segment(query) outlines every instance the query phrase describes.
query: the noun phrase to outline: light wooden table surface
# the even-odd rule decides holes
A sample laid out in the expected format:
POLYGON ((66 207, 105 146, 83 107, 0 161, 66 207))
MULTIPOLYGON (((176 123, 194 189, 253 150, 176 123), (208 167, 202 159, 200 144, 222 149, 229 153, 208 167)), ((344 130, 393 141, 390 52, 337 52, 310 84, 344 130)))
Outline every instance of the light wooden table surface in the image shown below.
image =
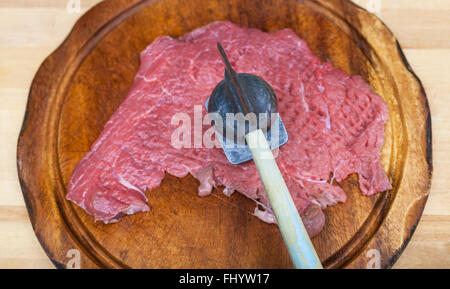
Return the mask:
MULTIPOLYGON (((67 12, 66 6, 69 0, 0 0, 0 136, 1 140, 0 157, 0 268, 54 268, 38 242, 31 227, 18 181, 16 165, 16 152, 17 138, 22 122, 30 83, 41 62, 61 43, 81 14, 67 12)), ((413 238, 396 264, 394 268, 450 268, 450 74, 450 0, 354 0, 360 5, 376 12, 397 36, 411 65, 425 86, 432 114, 434 172, 431 193, 421 220, 413 238)), ((100 1, 96 0, 80 0, 82 13, 100 1)))

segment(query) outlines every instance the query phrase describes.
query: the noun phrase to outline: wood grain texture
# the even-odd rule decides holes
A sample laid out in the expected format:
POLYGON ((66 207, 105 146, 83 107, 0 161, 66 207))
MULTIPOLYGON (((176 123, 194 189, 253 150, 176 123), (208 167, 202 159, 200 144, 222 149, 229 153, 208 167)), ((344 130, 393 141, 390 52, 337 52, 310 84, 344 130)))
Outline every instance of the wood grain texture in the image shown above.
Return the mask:
MULTIPOLYGON (((435 163, 436 170, 431 196, 424 214, 424 221, 420 224, 411 244, 397 263, 397 267, 450 267, 447 256, 449 252, 448 239, 449 223, 447 203, 449 183, 445 172, 449 161, 448 152, 449 135, 447 130, 449 122, 448 111, 449 92, 447 79, 448 73, 446 69, 450 54, 444 45, 438 44, 448 40, 442 35, 438 41, 432 42, 433 49, 409 49, 405 51, 413 66, 421 77, 429 94, 434 123, 434 155, 438 157, 435 163)), ((50 52, 61 39, 57 38, 65 35, 77 16, 65 14, 65 18, 70 20, 61 21, 61 17, 65 12, 59 1, 35 1, 47 3, 44 9, 35 9, 27 6, 27 1, 3 1, 0 5, 0 13, 7 10, 0 25, 8 28, 8 33, 0 33, 0 38, 9 40, 0 42, 0 52, 4 57, 0 63, 0 92, 5 109, 1 110, 2 123, 9 124, 1 127, 1 133, 12 140, 17 133, 26 99, 27 87, 41 59, 50 52), (37 14, 51 18, 57 25, 42 21, 36 21, 34 31, 43 34, 55 34, 55 37, 32 37, 25 27, 13 24, 19 22, 24 11, 33 11, 26 14, 31 18, 38 19, 37 14), (20 37, 12 37, 14 29, 19 32, 20 37), (7 23, 12 23, 9 27, 7 23)), ((14 171, 14 143, 2 147, 2 153, 7 160, 2 166, 2 180, 7 186, 1 188, 0 201, 0 215, 9 217, 0 219, 4 234, 0 240, 0 267, 51 267, 42 251, 35 241, 31 230, 27 228, 27 220, 14 171), (10 214, 12 207, 23 214, 10 214), (23 226, 16 226, 17 222, 25 224, 23 226)), ((432 1, 424 3, 420 1, 409 1, 401 7, 389 4, 397 1, 382 1, 383 12, 381 16, 398 35, 403 45, 414 48, 413 44, 404 45, 404 38, 389 21, 383 18, 384 12, 391 12, 404 19, 408 19, 408 15, 402 12, 408 5, 419 12, 422 8, 428 11, 448 9, 442 1, 432 1)), ((418 26, 432 28, 432 23, 421 22, 421 18, 414 18, 416 25, 409 31, 408 37, 416 42, 426 36, 413 29, 418 26)), ((87 8, 83 3, 83 11, 87 8)))

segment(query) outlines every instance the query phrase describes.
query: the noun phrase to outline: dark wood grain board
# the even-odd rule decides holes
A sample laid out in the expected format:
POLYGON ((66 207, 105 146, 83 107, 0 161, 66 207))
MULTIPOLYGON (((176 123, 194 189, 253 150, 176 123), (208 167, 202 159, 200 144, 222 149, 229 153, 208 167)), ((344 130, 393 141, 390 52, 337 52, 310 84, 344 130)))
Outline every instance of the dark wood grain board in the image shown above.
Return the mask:
POLYGON ((67 251, 74 248, 80 250, 82 268, 290 268, 291 263, 277 227, 263 222, 248 213, 253 210, 254 203, 237 193, 227 199, 218 188, 211 197, 199 198, 196 194, 198 183, 192 176, 180 179, 167 175, 160 187, 148 193, 151 212, 127 216, 119 223, 108 225, 93 222, 93 218, 71 202, 65 200, 66 186, 77 163, 87 152, 102 130, 103 126, 125 97, 139 66, 139 53, 159 35, 179 36, 216 20, 227 20, 268 31, 290 28, 307 41, 314 54, 349 73, 361 75, 388 104, 390 113, 386 129, 386 140, 382 150, 382 164, 393 186, 392 190, 369 197, 361 196, 357 176, 353 175, 340 184, 348 194, 348 202, 326 209, 326 226, 313 242, 325 267, 365 268, 371 257, 368 253, 372 249, 380 250, 382 267, 391 267, 410 239, 419 220, 428 195, 432 170, 430 114, 424 90, 404 58, 398 42, 387 27, 375 16, 347 1, 205 0, 188 0, 140 1, 110 0, 98 4, 79 20, 66 40, 41 66, 32 84, 25 118, 18 145, 18 171, 30 218, 37 236, 48 255, 57 267, 66 267, 67 251))

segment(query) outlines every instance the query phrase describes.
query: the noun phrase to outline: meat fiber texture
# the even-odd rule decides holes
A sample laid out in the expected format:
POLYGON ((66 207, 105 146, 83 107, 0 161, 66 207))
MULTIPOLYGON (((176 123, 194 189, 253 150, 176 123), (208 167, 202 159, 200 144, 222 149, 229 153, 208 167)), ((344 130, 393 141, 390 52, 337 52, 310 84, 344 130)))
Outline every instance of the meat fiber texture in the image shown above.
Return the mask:
MULTIPOLYGON (((123 215, 149 211, 145 192, 159 186, 166 173, 182 178, 190 173, 200 181, 199 194, 206 197, 213 188, 223 186, 225 194, 229 195, 236 191, 256 201, 255 215, 267 222, 276 222, 255 166, 252 161, 237 165, 229 164, 221 148, 175 148, 171 142, 172 134, 179 126, 172 124, 171 119, 177 113, 186 113, 194 120, 194 105, 201 105, 203 115, 207 114, 204 104, 216 85, 224 78, 224 66, 216 46, 220 40, 236 72, 254 74, 266 80, 273 87, 278 99, 279 111, 289 135, 289 142, 280 148, 276 160, 310 236, 315 236, 323 229, 325 218, 322 209, 346 201, 346 194, 333 180, 340 182, 350 174, 358 173, 361 191, 365 196, 391 189, 391 185, 380 163, 380 152, 384 139, 384 126, 388 117, 387 104, 358 76, 351 76, 327 63, 322 63, 310 50, 307 44, 288 28, 269 34, 256 29, 243 28, 229 22, 214 22, 176 39, 166 36, 157 37, 141 54, 141 65, 128 96, 109 120, 88 154, 78 163, 69 182, 67 197, 97 219, 106 223, 118 222, 123 215)), ((203 133, 211 129, 211 125, 203 125, 203 133)))

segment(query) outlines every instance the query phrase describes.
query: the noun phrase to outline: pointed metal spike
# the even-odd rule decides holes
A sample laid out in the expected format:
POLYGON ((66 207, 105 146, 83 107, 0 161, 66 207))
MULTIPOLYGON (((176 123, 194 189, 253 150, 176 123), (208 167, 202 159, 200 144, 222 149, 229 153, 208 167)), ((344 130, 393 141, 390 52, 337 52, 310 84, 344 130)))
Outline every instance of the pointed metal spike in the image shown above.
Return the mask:
POLYGON ((236 72, 234 71, 224 50, 220 43, 218 41, 217 46, 217 47, 222 57, 222 59, 225 65, 226 71, 225 78, 228 82, 229 79, 231 85, 233 89, 237 95, 241 106, 244 112, 244 114, 247 114, 251 112, 249 105, 248 100, 245 96, 240 85, 238 81, 238 76, 236 72), (227 72, 229 77, 228 79, 227 77, 227 72))

